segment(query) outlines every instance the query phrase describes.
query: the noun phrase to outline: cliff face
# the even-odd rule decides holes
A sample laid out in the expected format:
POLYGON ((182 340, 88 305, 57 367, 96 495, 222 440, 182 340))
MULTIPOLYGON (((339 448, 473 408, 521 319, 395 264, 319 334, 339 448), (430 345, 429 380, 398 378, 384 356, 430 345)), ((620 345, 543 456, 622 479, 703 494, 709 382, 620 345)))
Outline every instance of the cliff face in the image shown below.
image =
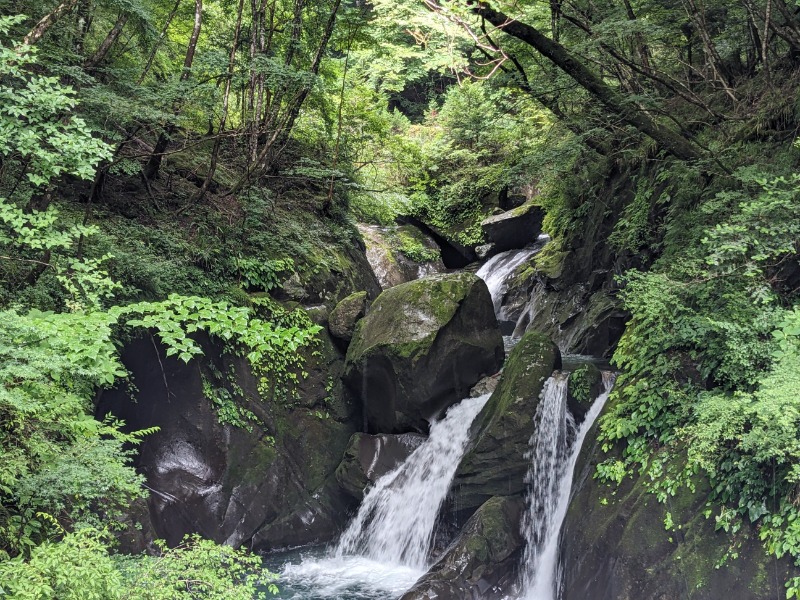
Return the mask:
MULTIPOLYGON (((561 558, 563 569, 562 587, 564 600, 661 600, 683 598, 714 600, 733 598, 744 600, 771 600, 785 597, 785 581, 796 571, 788 561, 768 556, 754 528, 745 526, 734 536, 721 530, 716 531, 713 513, 706 517, 708 488, 698 476, 695 492, 683 487, 663 503, 647 490, 645 477, 628 476, 617 486, 605 485, 594 477, 597 464, 610 456, 601 451, 595 426, 587 438, 576 468, 571 501, 562 531, 561 558)), ((619 448, 610 455, 619 456, 619 448)))

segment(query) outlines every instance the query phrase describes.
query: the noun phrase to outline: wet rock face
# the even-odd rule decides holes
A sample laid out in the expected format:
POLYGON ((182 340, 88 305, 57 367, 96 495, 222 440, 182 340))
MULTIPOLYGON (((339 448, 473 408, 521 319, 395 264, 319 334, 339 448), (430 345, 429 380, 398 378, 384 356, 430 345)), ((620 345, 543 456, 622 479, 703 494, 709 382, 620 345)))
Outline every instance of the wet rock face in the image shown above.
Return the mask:
POLYGON ((621 456, 621 448, 614 448, 610 454, 601 451, 596 426, 587 435, 575 472, 573 495, 562 531, 561 559, 564 569, 564 600, 667 600, 686 598, 702 600, 769 600, 785 597, 784 581, 799 571, 787 562, 768 556, 755 528, 745 525, 736 536, 735 557, 725 555, 731 550, 731 536, 723 531, 715 531, 714 519, 704 517, 709 488, 698 480, 696 493, 682 488, 664 504, 646 490, 644 478, 627 477, 618 488, 605 485, 593 477, 599 462, 621 456), (674 525, 668 531, 665 527, 667 512, 674 525))
POLYGON ((379 478, 393 470, 405 461, 426 438, 419 434, 412 433, 395 435, 387 434, 373 435, 356 433, 351 438, 344 456, 335 473, 336 479, 342 489, 353 498, 360 501, 364 496, 365 489, 376 482, 379 478))
POLYGON ((481 224, 485 239, 494 246, 493 252, 500 252, 523 247, 535 241, 540 233, 545 213, 541 207, 529 202, 505 212, 487 218, 481 224))
POLYGON ((475 443, 460 464, 451 489, 452 503, 459 511, 470 512, 494 496, 519 494, 525 491, 525 477, 529 464, 526 454, 529 440, 534 430, 533 418, 544 383, 554 370, 561 367, 561 358, 558 349, 549 339, 534 331, 525 334, 509 355, 497 387, 473 425, 475 443))
MULTIPOLYGON (((123 362, 132 373, 136 391, 135 401, 126 389, 111 390, 103 393, 98 409, 100 415, 111 413, 124 420, 131 431, 156 426, 161 430, 143 440, 135 466, 146 476, 150 491, 145 528, 174 546, 188 533, 199 533, 216 541, 236 545, 252 542, 253 549, 264 550, 330 540, 337 534, 353 501, 341 492, 332 475, 360 418, 357 407, 337 380, 344 361, 327 336, 323 336, 314 356, 310 352, 305 366, 310 376, 301 382, 297 402, 260 401, 256 381, 245 360, 223 354, 218 346, 200 339, 206 355, 187 364, 165 355, 163 347, 148 336, 131 341, 122 354, 123 362), (241 394, 242 403, 261 420, 249 429, 221 424, 211 401, 206 396, 210 387, 241 394), (214 372, 226 374, 223 381, 215 380, 214 372)), ((131 538, 131 551, 141 550, 153 535, 131 538)))
POLYGON ((516 580, 517 568, 524 546, 519 525, 524 507, 521 496, 495 497, 485 502, 466 523, 461 532, 432 567, 400 600, 494 600, 506 597, 516 580))
POLYGON ((435 275, 391 288, 383 292, 372 305, 368 314, 359 323, 347 353, 345 381, 362 402, 366 428, 369 433, 400 433, 426 430, 430 419, 437 417, 448 407, 466 396, 470 388, 484 376, 498 372, 504 357, 503 343, 485 282, 469 273, 435 275))

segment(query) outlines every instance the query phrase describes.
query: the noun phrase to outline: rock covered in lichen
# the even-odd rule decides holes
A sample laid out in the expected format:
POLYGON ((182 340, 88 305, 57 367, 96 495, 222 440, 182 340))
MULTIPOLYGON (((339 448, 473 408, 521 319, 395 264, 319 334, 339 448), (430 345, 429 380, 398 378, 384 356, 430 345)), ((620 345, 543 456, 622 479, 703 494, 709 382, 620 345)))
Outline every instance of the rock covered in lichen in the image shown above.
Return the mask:
POLYGON ((452 542, 443 555, 431 568, 400 600, 462 600, 476 598, 483 600, 492 600, 506 597, 508 590, 515 583, 517 567, 524 544, 519 525, 525 504, 520 496, 494 497, 486 501, 467 522, 456 539, 452 542))

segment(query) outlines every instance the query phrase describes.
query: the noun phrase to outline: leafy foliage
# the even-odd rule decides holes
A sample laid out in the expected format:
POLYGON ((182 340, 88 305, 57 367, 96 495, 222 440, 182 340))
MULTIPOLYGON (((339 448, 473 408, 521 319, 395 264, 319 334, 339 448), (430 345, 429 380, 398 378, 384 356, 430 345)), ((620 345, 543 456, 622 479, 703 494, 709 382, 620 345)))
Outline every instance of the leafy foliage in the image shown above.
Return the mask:
MULTIPOLYGON (((624 462, 612 461, 600 467, 600 476, 618 481, 621 473, 639 471, 648 474, 652 487, 662 498, 674 494, 678 485, 690 485, 699 472, 711 481, 712 499, 718 504, 717 527, 729 531, 738 530, 742 519, 758 525, 770 551, 779 557, 789 554, 800 565, 796 530, 800 424, 797 399, 800 347, 797 298, 785 293, 780 268, 798 259, 797 230, 800 225, 797 178, 755 178, 750 170, 741 173, 742 187, 720 193, 672 226, 695 220, 694 229, 703 231, 693 245, 671 248, 649 273, 630 272, 625 279, 624 302, 633 315, 613 360, 622 369, 613 410, 602 422, 602 435, 607 445, 625 440, 624 462), (664 465, 676 463, 670 458, 686 454, 679 472, 664 472, 664 465)), ((789 597, 797 595, 797 584, 789 584, 789 597)))

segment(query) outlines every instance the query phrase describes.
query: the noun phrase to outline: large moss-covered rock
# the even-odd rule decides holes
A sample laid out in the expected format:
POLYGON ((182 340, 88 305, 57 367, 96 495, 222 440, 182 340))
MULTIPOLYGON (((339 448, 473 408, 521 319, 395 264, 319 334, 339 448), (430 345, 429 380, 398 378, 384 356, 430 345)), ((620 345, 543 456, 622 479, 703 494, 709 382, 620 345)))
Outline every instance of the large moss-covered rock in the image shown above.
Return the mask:
POLYGON ((357 433, 351 437, 348 447, 335 473, 337 482, 346 493, 359 501, 363 498, 365 489, 387 473, 393 470, 408 458, 411 454, 427 438, 419 434, 385 434, 373 435, 357 433))
POLYGON ((545 213, 543 208, 531 202, 527 202, 521 206, 484 219, 481 224, 485 239, 494 245, 494 251, 499 252, 522 247, 535 241, 540 233, 545 213))
POLYGON ((362 401, 367 430, 372 433, 397 433, 426 430, 429 420, 438 416, 448 407, 466 396, 470 388, 485 375, 494 373, 501 367, 504 356, 503 344, 488 290, 484 282, 471 273, 435 275, 387 289, 377 298, 367 315, 359 323, 347 353, 345 377, 348 385, 362 401))
POLYGON ((525 490, 524 478, 530 462, 525 458, 529 440, 534 430, 533 418, 544 383, 554 370, 561 367, 561 358, 558 348, 547 338, 535 332, 527 332, 509 355, 497 387, 473 425, 475 442, 460 464, 452 486, 453 504, 461 511, 472 511, 493 496, 519 494, 525 490))
POLYGON ((520 522, 524 504, 520 496, 494 497, 485 502, 466 523, 458 537, 452 542, 443 555, 431 568, 400 600, 492 600, 504 598, 516 580, 517 569, 524 545, 524 540, 520 533, 520 522))
POLYGON ((372 269, 382 288, 385 289, 435 273, 444 271, 445 267, 442 261, 440 248, 432 238, 413 225, 407 224, 399 226, 382 227, 367 225, 358 225, 366 245, 366 255, 372 269))
POLYGON ((698 479, 695 493, 682 487, 663 504, 646 489, 646 477, 628 477, 617 487, 607 486, 593 477, 598 463, 608 458, 619 458, 622 448, 615 448, 610 456, 600 450, 595 427, 588 435, 576 468, 573 484, 573 495, 562 533, 562 551, 564 600, 669 600, 677 598, 690 598, 694 600, 771 600, 785 597, 784 583, 788 577, 800 575, 800 569, 792 568, 789 562, 768 556, 754 529, 746 525, 733 537, 722 531, 715 531, 714 517, 706 518, 708 486, 698 479))
MULTIPOLYGON (((352 499, 341 492, 332 475, 360 420, 358 407, 338 380, 343 368, 343 358, 323 330, 318 346, 305 349, 307 378, 301 378, 296 397, 276 397, 262 402, 257 381, 246 360, 225 354, 219 345, 200 339, 205 355, 187 364, 166 355, 163 347, 148 335, 130 342, 122 353, 122 361, 131 372, 136 394, 134 400, 127 388, 104 392, 98 408, 99 415, 113 413, 134 430, 157 426, 161 429, 143 440, 135 465, 146 477, 150 493, 145 529, 175 545, 188 533, 199 533, 216 541, 236 545, 247 543, 258 551, 330 540, 337 534, 353 504, 352 499), (222 424, 210 396, 220 402, 232 398, 259 418, 250 428, 222 424)), ((140 547, 150 540, 142 538, 136 542, 140 547)))
POLYGON ((328 327, 331 334, 335 337, 348 343, 352 338, 357 321, 365 315, 368 304, 367 291, 361 291, 350 295, 341 300, 330 313, 328 327))

